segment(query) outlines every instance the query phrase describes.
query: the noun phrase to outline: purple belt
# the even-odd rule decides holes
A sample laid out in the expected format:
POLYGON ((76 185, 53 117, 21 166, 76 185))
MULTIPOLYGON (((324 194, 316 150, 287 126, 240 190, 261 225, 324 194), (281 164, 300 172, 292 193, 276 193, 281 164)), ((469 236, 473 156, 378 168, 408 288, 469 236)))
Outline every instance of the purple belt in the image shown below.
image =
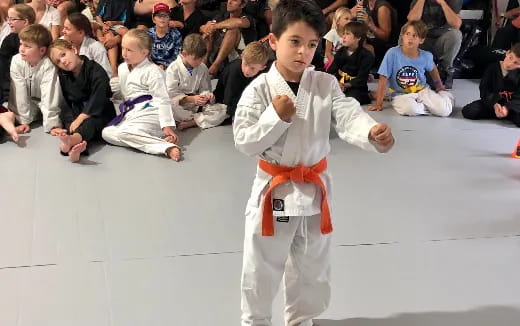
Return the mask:
POLYGON ((134 109, 135 105, 152 99, 152 95, 142 95, 130 100, 125 101, 119 105, 119 108, 120 114, 118 115, 110 121, 107 125, 108 126, 113 126, 119 124, 123 119, 126 114, 130 111, 134 109))

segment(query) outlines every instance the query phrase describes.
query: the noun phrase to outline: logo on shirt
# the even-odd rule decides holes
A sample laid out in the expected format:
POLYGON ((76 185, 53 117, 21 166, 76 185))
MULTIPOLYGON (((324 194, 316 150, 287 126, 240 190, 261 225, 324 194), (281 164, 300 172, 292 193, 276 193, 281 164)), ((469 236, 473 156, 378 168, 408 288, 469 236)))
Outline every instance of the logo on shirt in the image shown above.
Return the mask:
POLYGON ((414 67, 410 66, 405 66, 398 70, 398 71, 396 75, 396 81, 399 86, 403 89, 406 89, 412 86, 415 86, 419 84, 419 74, 418 70, 414 67))
POLYGON ((284 200, 280 199, 273 199, 273 210, 276 211, 284 211, 284 200))

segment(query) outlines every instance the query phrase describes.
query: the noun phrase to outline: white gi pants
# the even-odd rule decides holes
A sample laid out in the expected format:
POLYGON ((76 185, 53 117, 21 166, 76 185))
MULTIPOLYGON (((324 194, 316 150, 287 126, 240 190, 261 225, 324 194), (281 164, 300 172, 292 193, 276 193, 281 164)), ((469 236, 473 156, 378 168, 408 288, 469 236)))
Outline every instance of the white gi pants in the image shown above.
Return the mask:
POLYGON ((426 88, 416 93, 404 94, 393 97, 392 102, 392 106, 399 114, 408 116, 427 115, 431 114, 437 116, 446 117, 450 115, 452 111, 454 103, 454 96, 449 92, 445 91, 441 91, 438 93, 428 88, 426 88))
POLYGON ((118 125, 105 127, 102 132, 102 138, 109 143, 116 146, 131 147, 150 154, 166 155, 166 149, 177 145, 168 142, 161 138, 163 134, 160 124, 159 119, 158 109, 153 107, 143 107, 146 103, 136 105, 136 108, 126 114, 122 121, 118 125))
POLYGON ((226 105, 217 103, 215 104, 207 104, 202 108, 202 112, 197 112, 199 106, 191 105, 172 105, 175 121, 181 121, 194 120, 197 125, 198 126, 203 129, 214 127, 219 125, 225 120, 226 116, 226 105))
POLYGON ((242 326, 271 326, 272 303, 277 292, 282 276, 284 276, 285 314, 285 322, 287 326, 312 326, 312 318, 321 314, 328 307, 330 300, 330 234, 325 235, 321 234, 320 225, 321 215, 303 217, 299 216, 289 217, 287 222, 278 221, 275 216, 274 228, 275 236, 261 236, 262 207, 256 207, 248 206, 246 216, 242 278, 241 287, 242 326))

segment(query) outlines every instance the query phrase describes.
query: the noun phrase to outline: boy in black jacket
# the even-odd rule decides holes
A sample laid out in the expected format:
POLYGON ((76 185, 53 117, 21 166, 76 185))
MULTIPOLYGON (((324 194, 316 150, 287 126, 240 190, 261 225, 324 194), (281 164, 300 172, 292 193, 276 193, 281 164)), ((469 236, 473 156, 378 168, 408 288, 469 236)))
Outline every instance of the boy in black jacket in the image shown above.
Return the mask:
POLYGON ((468 104, 463 108, 462 113, 465 118, 474 120, 483 119, 506 119, 513 122, 516 126, 520 127, 520 43, 516 43, 509 51, 507 51, 503 60, 492 64, 487 68, 480 82, 480 99, 468 104))
POLYGON ((230 123, 234 116, 237 105, 243 91, 258 74, 265 69, 269 58, 269 49, 260 42, 255 41, 248 44, 242 54, 242 58, 235 60, 225 67, 218 81, 216 88, 214 92, 216 103, 222 103, 226 105, 227 115, 231 118, 224 121, 224 125, 230 123))
POLYGON ((374 55, 363 46, 368 29, 365 23, 358 22, 351 22, 347 24, 338 32, 342 38, 343 42, 343 47, 335 54, 334 59, 327 73, 335 75, 340 83, 340 87, 346 96, 355 98, 361 104, 368 104, 371 102, 367 85, 369 72, 374 62, 374 55))

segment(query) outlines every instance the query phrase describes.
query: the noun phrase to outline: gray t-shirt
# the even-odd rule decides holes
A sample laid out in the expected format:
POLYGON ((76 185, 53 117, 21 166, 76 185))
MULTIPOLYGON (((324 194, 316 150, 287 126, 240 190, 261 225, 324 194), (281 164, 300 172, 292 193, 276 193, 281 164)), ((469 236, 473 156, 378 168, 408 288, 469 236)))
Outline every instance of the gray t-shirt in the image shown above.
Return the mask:
MULTIPOLYGON (((436 38, 440 36, 446 32, 450 27, 447 21, 441 6, 434 0, 425 0, 425 2, 421 19, 424 23, 425 22, 428 28, 428 38, 436 38)), ((462 7, 462 0, 444 0, 456 14, 460 14, 459 13, 462 7)), ((415 5, 418 0, 413 0, 410 7, 411 8, 415 5)))

